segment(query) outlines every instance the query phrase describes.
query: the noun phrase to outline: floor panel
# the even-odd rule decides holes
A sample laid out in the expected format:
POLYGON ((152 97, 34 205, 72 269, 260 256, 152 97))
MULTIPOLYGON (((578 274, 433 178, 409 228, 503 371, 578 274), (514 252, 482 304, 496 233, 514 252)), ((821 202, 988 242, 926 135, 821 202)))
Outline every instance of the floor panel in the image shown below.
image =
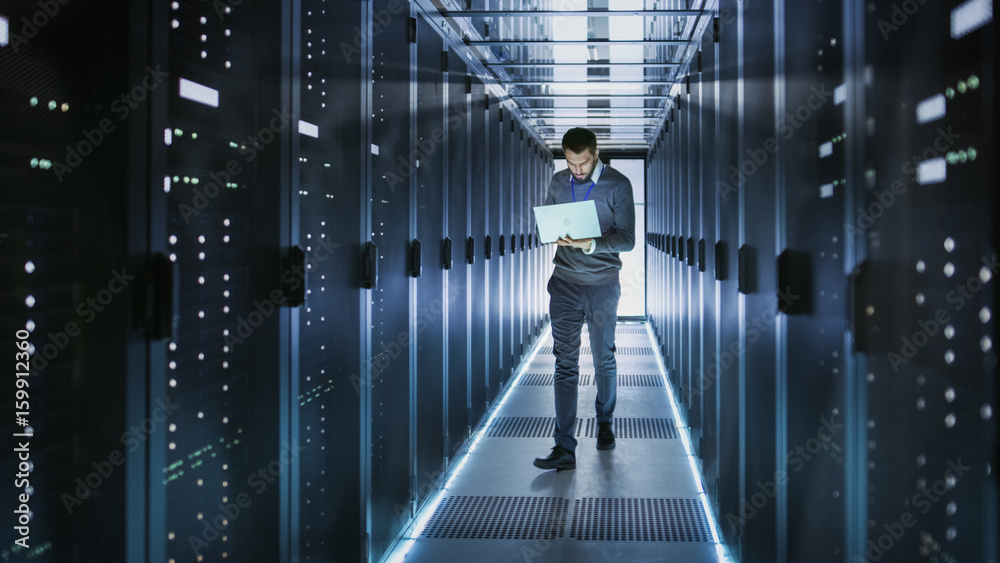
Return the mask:
MULTIPOLYGON (((531 465, 534 458, 547 456, 554 443, 553 355, 538 353, 524 369, 524 377, 510 392, 503 407, 496 413, 488 433, 481 439, 431 515, 421 535, 414 540, 403 560, 410 562, 466 561, 479 563, 520 561, 546 563, 681 561, 694 563, 719 561, 691 470, 655 357, 643 324, 619 324, 616 339, 618 371, 618 401, 615 414, 616 446, 614 450, 597 451, 594 406, 596 395, 592 358, 581 354, 579 386, 577 468, 569 471, 542 471, 531 465)), ((542 352, 551 352, 552 340, 549 334, 539 345, 542 352)), ((590 352, 585 332, 582 346, 590 352)))

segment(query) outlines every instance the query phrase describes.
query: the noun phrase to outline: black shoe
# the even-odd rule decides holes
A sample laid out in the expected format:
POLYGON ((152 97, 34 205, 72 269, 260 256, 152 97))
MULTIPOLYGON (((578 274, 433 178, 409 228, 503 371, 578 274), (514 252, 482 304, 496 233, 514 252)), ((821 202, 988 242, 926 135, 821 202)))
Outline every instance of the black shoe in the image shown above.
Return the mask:
POLYGON ((615 448, 615 437, 612 428, 612 422, 599 423, 599 427, 597 441, 597 450, 607 450, 615 448))
POLYGON ((548 457, 544 458, 536 458, 534 461, 534 466, 545 470, 553 469, 560 470, 575 469, 575 453, 561 446, 556 445, 548 457))

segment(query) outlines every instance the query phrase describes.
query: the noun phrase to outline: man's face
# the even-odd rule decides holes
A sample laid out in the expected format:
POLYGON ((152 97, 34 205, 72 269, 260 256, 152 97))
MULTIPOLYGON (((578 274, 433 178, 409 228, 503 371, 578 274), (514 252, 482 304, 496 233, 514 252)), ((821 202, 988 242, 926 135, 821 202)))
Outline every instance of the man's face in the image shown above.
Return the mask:
POLYGON ((586 147, 582 153, 576 153, 568 149, 565 150, 565 155, 568 166, 576 181, 581 182, 585 181, 590 177, 598 162, 598 158, 599 150, 593 153, 586 147))

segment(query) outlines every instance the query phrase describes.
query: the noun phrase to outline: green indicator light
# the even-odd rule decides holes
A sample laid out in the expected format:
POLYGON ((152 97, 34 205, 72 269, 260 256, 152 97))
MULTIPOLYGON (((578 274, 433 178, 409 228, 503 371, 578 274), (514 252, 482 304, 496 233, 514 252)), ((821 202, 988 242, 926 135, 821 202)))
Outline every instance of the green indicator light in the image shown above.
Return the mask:
POLYGON ((967 90, 967 86, 965 82, 963 81, 959 81, 957 88, 958 92, 964 94, 967 90))
POLYGON ((955 90, 949 87, 950 88, 947 88, 945 92, 945 96, 949 99, 950 99, 954 98, 955 94, 955 90))
POLYGON ((48 104, 48 109, 53 110, 57 108, 58 106, 57 102, 55 100, 51 100, 48 104))
POLYGON ((37 96, 33 96, 29 101, 31 107, 38 106, 39 100, 37 96))
POLYGON ((959 161, 963 163, 967 162, 968 156, 966 151, 965 150, 961 150, 959 151, 958 152, 958 157, 959 161))
POLYGON ((970 147, 968 150, 968 157, 970 161, 975 161, 977 156, 977 151, 974 147, 970 147))
POLYGON ((39 159, 35 158, 32 158, 30 162, 31 167, 33 168, 37 168, 39 164, 39 159))
POLYGON ((229 144, 230 148, 237 149, 235 148, 239 148, 238 147, 237 143, 233 142, 230 142, 229 144))
POLYGON ((41 167, 42 168, 47 170, 51 168, 52 164, 51 160, 46 159, 44 159, 40 161, 41 167))
POLYGON ((958 160, 958 155, 954 152, 949 152, 946 157, 948 163, 951 164, 956 164, 958 160))
POLYGON ((196 176, 194 179, 193 177, 191 181, 192 183, 193 184, 198 184, 199 182, 199 180, 196 176))
POLYGON ((968 80, 968 87, 973 90, 977 89, 979 87, 980 81, 977 75, 971 75, 968 80))
POLYGON ((177 136, 183 136, 183 132, 181 129, 177 128, 174 130, 174 134, 177 136))
POLYGON ((839 185, 839 181, 838 180, 834 180, 833 182, 833 186, 837 186, 839 185))
POLYGON ((191 136, 192 139, 197 139, 197 133, 192 133, 191 136))

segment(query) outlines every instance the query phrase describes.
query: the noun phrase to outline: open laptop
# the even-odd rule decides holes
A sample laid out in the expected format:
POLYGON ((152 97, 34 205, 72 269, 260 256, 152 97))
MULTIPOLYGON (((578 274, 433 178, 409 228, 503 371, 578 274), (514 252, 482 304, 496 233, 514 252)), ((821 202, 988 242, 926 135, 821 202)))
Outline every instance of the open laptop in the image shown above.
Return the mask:
POLYGON ((543 206, 537 206, 533 208, 535 215, 538 230, 539 238, 542 243, 551 243, 564 236, 575 239, 599 238, 602 234, 594 200, 584 200, 584 201, 543 206))

